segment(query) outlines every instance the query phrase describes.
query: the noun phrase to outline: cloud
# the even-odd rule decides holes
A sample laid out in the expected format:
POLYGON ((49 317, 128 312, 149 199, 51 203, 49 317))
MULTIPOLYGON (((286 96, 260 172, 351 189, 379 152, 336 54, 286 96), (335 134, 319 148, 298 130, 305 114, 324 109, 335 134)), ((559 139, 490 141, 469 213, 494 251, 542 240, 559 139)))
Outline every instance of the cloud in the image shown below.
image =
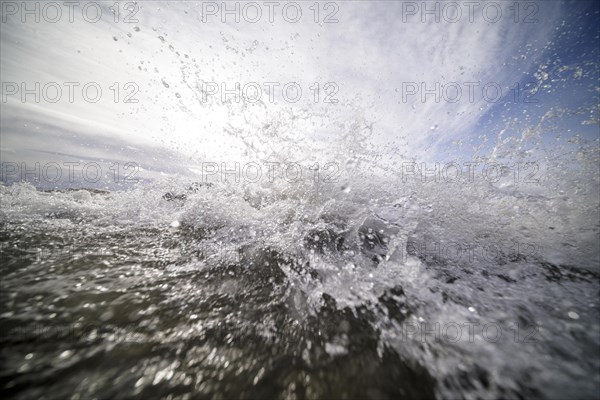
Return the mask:
MULTIPOLYGON (((58 102, 34 101, 31 94, 22 102, 19 93, 8 97, 2 108, 3 148, 13 149, 12 159, 26 149, 45 148, 56 139, 56 131, 70 132, 77 140, 53 142, 66 154, 86 153, 99 136, 123 144, 120 157, 140 157, 140 153, 128 153, 127 146, 165 149, 163 160, 155 153, 157 168, 173 157, 173 152, 225 160, 243 157, 246 144, 226 133, 227 128, 253 118, 257 126, 271 124, 282 111, 299 110, 330 118, 330 124, 287 126, 280 129, 303 129, 295 134, 325 143, 344 136, 340 123, 355 118, 357 109, 374 123, 373 143, 402 142, 412 154, 428 151, 453 138, 467 136, 486 112, 481 90, 476 90, 474 100, 468 102, 466 91, 459 102, 421 100, 419 95, 406 96, 406 83, 425 84, 427 88, 454 83, 468 91, 467 82, 497 83, 504 91, 520 79, 542 53, 560 17, 560 2, 538 2, 537 23, 515 23, 510 14, 493 23, 483 15, 484 3, 472 10, 473 20, 469 21, 466 7, 462 5, 463 18, 454 23, 424 15, 407 13, 407 2, 352 2, 339 2, 339 10, 321 8, 317 23, 308 3, 301 3, 302 19, 296 23, 287 22, 276 9, 273 22, 269 22, 265 7, 260 22, 221 22, 218 14, 202 23, 202 2, 139 2, 136 24, 123 22, 128 12, 121 7, 117 23, 106 2, 100 22, 88 23, 75 8, 73 24, 64 17, 57 23, 21 21, 14 15, 0 25, 3 82, 25 83, 30 90, 38 81, 42 90, 50 82, 56 82, 63 91, 58 102), (214 82, 229 89, 254 82, 262 89, 262 107, 221 98, 219 93, 202 102, 203 82, 214 82), (284 100, 284 84, 296 82, 303 91, 297 104, 284 100), (276 104, 269 100, 268 83, 278 83, 273 94, 276 104), (93 97, 97 86, 103 91, 97 103, 85 99, 93 97), (338 23, 323 23, 324 18, 334 11, 338 23), (69 101, 69 88, 64 82, 73 82, 74 101, 69 101), (335 104, 322 102, 327 93, 339 101, 335 104), (53 133, 41 131, 38 126, 53 126, 53 133), (19 144, 16 134, 32 138, 19 144), (124 103, 128 94, 135 103, 124 103), (337 85, 325 88, 329 81, 337 85)), ((505 2, 501 2, 503 13, 511 13, 505 2)), ((104 150, 107 157, 115 153, 112 147, 104 150)), ((54 96, 54 85, 45 93, 54 96)))

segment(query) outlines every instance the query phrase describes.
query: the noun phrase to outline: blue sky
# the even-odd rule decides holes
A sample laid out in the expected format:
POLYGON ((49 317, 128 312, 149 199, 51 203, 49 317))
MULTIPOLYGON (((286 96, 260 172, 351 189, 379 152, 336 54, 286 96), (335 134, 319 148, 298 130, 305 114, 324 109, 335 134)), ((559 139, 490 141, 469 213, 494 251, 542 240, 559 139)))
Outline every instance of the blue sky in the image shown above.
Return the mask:
MULTIPOLYGON (((482 155, 494 144, 499 132, 508 127, 503 137, 521 137, 521 127, 534 126, 552 111, 557 113, 556 118, 548 118, 541 126, 554 129, 542 129, 540 138, 547 149, 566 150, 565 143, 574 137, 579 136, 590 143, 596 143, 600 136, 598 103, 600 98, 600 29, 600 3, 593 1, 574 1, 564 3, 562 7, 559 23, 544 51, 538 55, 535 63, 523 73, 521 78, 511 89, 506 96, 495 103, 486 105, 486 112, 479 120, 471 135, 473 145, 480 145, 485 142, 479 136, 484 136, 487 142, 478 153, 482 155), (542 82, 538 80, 540 71, 548 73, 547 80, 542 82), (512 125, 506 121, 513 121, 512 125)), ((471 148, 466 148, 456 152, 457 156, 467 159, 472 157, 471 148)))

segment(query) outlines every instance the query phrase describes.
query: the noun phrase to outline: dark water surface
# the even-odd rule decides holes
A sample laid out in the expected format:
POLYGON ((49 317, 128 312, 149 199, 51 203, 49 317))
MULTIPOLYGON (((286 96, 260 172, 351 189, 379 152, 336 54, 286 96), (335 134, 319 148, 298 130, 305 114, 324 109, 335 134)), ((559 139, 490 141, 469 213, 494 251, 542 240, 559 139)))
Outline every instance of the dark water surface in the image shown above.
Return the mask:
MULTIPOLYGON (((310 212, 315 200, 281 198, 262 208, 252 208, 246 199, 213 188, 200 190, 177 202, 159 190, 121 193, 39 192, 26 184, 2 188, 2 242, 1 387, 7 398, 29 398, 421 398, 466 396, 521 398, 593 397, 598 392, 599 340, 598 272, 590 267, 552 263, 537 253, 515 252, 507 247, 492 256, 450 257, 449 253, 423 252, 418 243, 431 243, 449 235, 433 223, 431 204, 420 206, 405 198, 387 206, 365 207, 358 197, 310 212)), ((461 225, 454 225, 454 236, 462 237, 461 225)))

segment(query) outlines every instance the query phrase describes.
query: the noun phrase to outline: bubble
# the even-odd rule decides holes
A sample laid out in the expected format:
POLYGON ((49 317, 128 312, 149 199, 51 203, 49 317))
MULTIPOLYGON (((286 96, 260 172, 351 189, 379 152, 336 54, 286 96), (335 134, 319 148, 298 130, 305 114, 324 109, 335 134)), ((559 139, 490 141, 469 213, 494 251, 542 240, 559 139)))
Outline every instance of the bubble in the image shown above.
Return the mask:
POLYGON ((341 190, 344 193, 349 193, 351 191, 351 187, 348 185, 342 185, 341 190))

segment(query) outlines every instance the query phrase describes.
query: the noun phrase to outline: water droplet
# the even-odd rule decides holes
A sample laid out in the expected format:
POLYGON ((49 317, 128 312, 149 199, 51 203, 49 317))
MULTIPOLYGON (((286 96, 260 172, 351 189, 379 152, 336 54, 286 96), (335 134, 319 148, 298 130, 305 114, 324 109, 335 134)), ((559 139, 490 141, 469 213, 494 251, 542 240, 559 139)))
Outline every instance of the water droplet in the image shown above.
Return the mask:
POLYGON ((576 320, 579 319, 579 315, 575 312, 574 311, 570 311, 569 313, 568 311, 568 316, 572 319, 576 320))
POLYGON ((341 188, 342 192, 347 193, 348 193, 352 190, 351 189, 349 185, 343 185, 341 188))
POLYGON ((73 353, 73 351, 69 350, 64 350, 59 356, 60 359, 64 359, 70 357, 73 353))
POLYGON ((180 226, 180 222, 176 220, 174 221, 169 225, 174 228, 179 228, 180 226))
POLYGON ((468 307, 468 310, 473 313, 474 312, 477 310, 473 307, 468 307))

